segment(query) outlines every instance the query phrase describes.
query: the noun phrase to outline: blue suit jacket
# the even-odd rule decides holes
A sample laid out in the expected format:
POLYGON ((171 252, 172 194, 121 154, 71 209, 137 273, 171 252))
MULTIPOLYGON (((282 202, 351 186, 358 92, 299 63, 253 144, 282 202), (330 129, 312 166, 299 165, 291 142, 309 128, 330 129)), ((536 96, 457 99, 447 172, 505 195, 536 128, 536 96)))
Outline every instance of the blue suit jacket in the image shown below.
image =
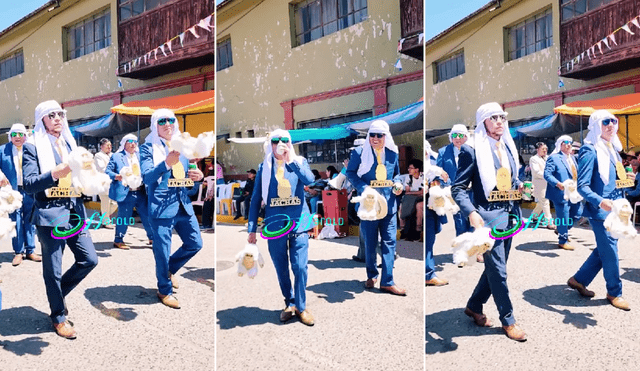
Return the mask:
MULTIPOLYGON (((109 191, 109 198, 117 202, 123 202, 129 191, 129 187, 123 185, 121 181, 116 181, 114 176, 119 175, 122 168, 128 166, 125 152, 121 151, 112 155, 108 164, 105 170, 105 172, 112 180, 109 191)), ((140 163, 140 157, 139 153, 136 154, 140 163)), ((143 186, 140 190, 144 190, 143 186)))
MULTIPOLYGON (((358 147, 351 152, 350 159, 346 173, 348 179, 361 195, 366 186, 370 186, 370 182, 376 179, 375 171, 378 164, 377 159, 374 152, 374 163, 370 170, 361 177, 356 174, 361 163, 361 158, 363 147, 358 147)), ((387 175, 386 179, 394 182, 401 182, 399 168, 398 155, 385 147, 385 167, 387 171, 387 175)), ((392 193, 392 187, 385 187, 381 188, 373 188, 386 198, 388 206, 388 215, 394 215, 397 211, 397 196, 392 193)))
MULTIPOLYGON (((15 165, 13 159, 13 151, 14 145, 10 142, 0 147, 0 169, 5 175, 9 181, 11 185, 13 190, 17 190, 17 174, 15 165)), ((24 163, 24 151, 23 153, 23 165, 24 163)))
MULTIPOLYGON (((434 219, 435 221, 436 230, 434 231, 435 235, 441 231, 441 225, 447 223, 448 219, 446 215, 439 216, 436 212, 428 208, 426 210, 426 218, 434 219)), ((429 156, 430 163, 433 165, 436 165, 436 160, 431 156, 429 156)), ((429 188, 429 184, 426 184, 427 192, 429 188)), ((443 180, 439 178, 436 179, 443 183, 443 180)), ((425 181, 429 181, 426 178, 425 181)), ((438 158, 440 158, 440 154, 439 156, 438 158)), ((428 194, 427 199, 428 201, 428 194)), ((457 167, 456 170, 457 172, 457 167)))
MULTIPOLYGON (((609 182, 606 186, 599 176, 596 151, 594 146, 590 144, 585 144, 580 148, 578 160, 578 193, 587 201, 583 212, 583 216, 599 220, 604 220, 609 213, 603 210, 599 206, 603 199, 615 200, 624 197, 622 189, 616 189, 616 172, 614 160, 610 160, 609 175, 609 182)), ((619 162, 622 159, 618 158, 619 162)))
MULTIPOLYGON (((168 181, 172 175, 172 169, 168 168, 165 161, 154 167, 153 156, 153 149, 151 143, 145 143, 140 148, 140 164, 143 181, 147 188, 149 211, 150 218, 163 219, 167 219, 175 217, 178 212, 181 203, 189 216, 194 214, 190 196, 198 192, 199 188, 200 182, 194 182, 194 186, 189 189, 186 187, 168 187, 168 181)), ((188 161, 185 157, 181 155, 179 160, 182 164, 185 170, 185 179, 188 169, 188 161)))
MULTIPOLYGON (((51 171, 42 174, 39 167, 37 150, 33 144, 25 143, 23 147, 23 183, 25 192, 34 194, 35 206, 32 216, 32 223, 37 226, 42 226, 66 228, 75 227, 75 219, 72 226, 69 222, 69 214, 72 207, 80 218, 86 218, 86 215, 83 202, 81 197, 73 198, 58 197, 48 198, 45 193, 45 190, 58 185, 58 180, 53 180, 51 171)), ((58 164, 62 161, 56 151, 53 151, 56 164, 58 164)))
POLYGON ((305 201, 304 190, 304 185, 309 185, 314 182, 315 178, 309 167, 306 158, 300 165, 295 161, 285 165, 284 177, 288 180, 291 186, 291 197, 298 197, 301 201, 301 205, 295 205, 272 207, 270 205, 270 200, 278 197, 277 187, 278 183, 275 177, 275 171, 276 167, 274 159, 272 165, 271 174, 264 174, 263 169, 263 164, 260 164, 255 180, 250 206, 247 229, 249 233, 255 233, 257 229, 257 221, 262 202, 262 176, 270 176, 268 198, 265 202, 265 220, 267 231, 276 231, 286 226, 289 220, 296 222, 296 233, 301 233, 313 228, 309 214, 309 210, 305 201))
POLYGON ((556 203, 560 203, 564 201, 564 191, 557 188, 557 184, 573 178, 570 168, 570 164, 567 162, 566 157, 561 151, 548 157, 545 166, 544 173, 544 177, 547 182, 546 197, 556 203))
POLYGON ((450 184, 455 181, 457 174, 458 167, 456 164, 454 152, 454 147, 453 143, 451 143, 444 147, 439 150, 439 154, 437 160, 437 166, 442 168, 448 175, 450 177, 446 184, 450 184))
MULTIPOLYGON (((475 156, 475 152, 473 148, 465 144, 461 148, 458 165, 458 173, 451 190, 452 195, 465 217, 467 217, 474 211, 478 212, 485 222, 486 227, 502 229, 506 229, 509 214, 515 215, 519 218, 521 214, 519 204, 515 201, 504 201, 488 202, 485 196, 475 156), (471 195, 466 191, 470 184, 472 188, 471 195)), ((517 178, 517 173, 514 158, 508 147, 506 147, 511 169, 512 189, 517 189, 522 182, 517 178)), ((496 171, 500 167, 500 163, 496 155, 492 152, 496 171)))

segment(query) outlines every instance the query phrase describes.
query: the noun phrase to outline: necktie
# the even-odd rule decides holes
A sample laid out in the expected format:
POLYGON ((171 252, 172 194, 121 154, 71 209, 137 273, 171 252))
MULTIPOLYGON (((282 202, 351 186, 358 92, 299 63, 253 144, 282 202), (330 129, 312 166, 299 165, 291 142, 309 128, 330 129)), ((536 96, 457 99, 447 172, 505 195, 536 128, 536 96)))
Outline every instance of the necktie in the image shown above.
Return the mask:
MULTIPOLYGON (((502 156, 501 146, 501 142, 497 142, 496 145, 496 150, 500 164, 501 167, 506 169, 505 165, 504 167, 504 162, 502 156)), ((509 171, 509 175, 510 177, 510 173, 509 171)))
POLYGON ((18 167, 16 172, 17 174, 17 184, 19 185, 23 185, 22 172, 23 161, 22 152, 22 146, 18 147, 16 147, 17 151, 18 163, 18 167))
POLYGON ((278 183, 277 189, 279 198, 286 198, 291 197, 291 186, 288 180, 284 178, 284 160, 276 160, 276 165, 277 167, 275 177, 278 183))
POLYGON ((382 159, 382 149, 378 150, 377 149, 375 150, 378 164, 376 168, 376 180, 386 180, 387 176, 387 172, 382 159))
POLYGON ((62 140, 62 137, 58 137, 56 141, 57 151, 60 156, 62 164, 67 162, 67 152, 65 148, 64 149, 65 145, 63 138, 62 140))
POLYGON ((571 159, 569 156, 568 161, 570 165, 574 181, 575 180, 577 180, 577 171, 574 163, 572 157, 571 159))
MULTIPOLYGON (((183 166, 181 162, 179 160, 177 163, 172 166, 172 170, 173 176, 176 179, 184 179, 185 177, 185 171, 183 166)), ((166 145, 169 151, 171 151, 171 146, 169 140, 168 142, 167 140, 166 145)), ((134 171, 136 170, 131 169, 134 171)))

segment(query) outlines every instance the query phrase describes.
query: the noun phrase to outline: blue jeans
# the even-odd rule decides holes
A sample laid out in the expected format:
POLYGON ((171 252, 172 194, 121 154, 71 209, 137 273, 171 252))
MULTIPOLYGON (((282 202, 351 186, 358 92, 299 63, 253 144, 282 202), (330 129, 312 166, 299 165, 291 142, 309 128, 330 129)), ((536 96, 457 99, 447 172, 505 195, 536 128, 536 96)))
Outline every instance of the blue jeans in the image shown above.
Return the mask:
POLYGON ((562 202, 558 202, 551 200, 556 211, 556 218, 560 219, 560 223, 556 223, 558 234, 558 243, 563 244, 567 243, 569 237, 568 232, 578 221, 580 218, 581 203, 573 204, 566 200, 562 202))
POLYGON ((317 213, 317 204, 321 199, 321 195, 317 195, 309 199, 310 209, 311 215, 313 215, 317 213))
POLYGON ((455 226, 456 236, 458 236, 464 233, 473 231, 474 229, 471 227, 467 217, 466 218, 460 210, 459 212, 453 215, 454 222, 455 226))
POLYGON ((147 198, 141 191, 130 191, 123 202, 118 202, 118 212, 117 216, 119 219, 116 225, 114 242, 118 243, 122 243, 128 229, 129 219, 133 213, 133 207, 135 206, 143 225, 148 239, 153 241, 153 230, 149 220, 147 198))
POLYGON ((513 308, 508 294, 506 264, 511 246, 512 238, 502 240, 496 240, 493 249, 486 251, 483 256, 485 268, 474 291, 466 306, 475 313, 483 313, 482 307, 488 300, 492 294, 498 310, 500 320, 503 326, 513 325, 516 321, 513 315, 513 308))
POLYGON ((268 240, 268 249, 275 268, 282 295, 283 295, 286 307, 293 305, 301 312, 305 310, 306 306, 306 286, 308 274, 308 234, 305 232, 301 233, 290 233, 282 237, 268 240), (291 270, 294 276, 294 283, 292 288, 289 270, 289 261, 291 264, 291 270))
POLYGON ((64 313, 66 306, 63 298, 80 283, 98 263, 98 258, 90 235, 87 230, 67 239, 54 239, 51 235, 53 227, 43 226, 37 226, 37 232, 41 243, 42 253, 43 276, 51 312, 50 316, 54 323, 60 323, 66 320, 64 313), (75 263, 62 275, 62 260, 65 244, 69 247, 75 258, 75 263))
POLYGON ((36 230, 35 226, 31 223, 32 209, 34 203, 34 199, 32 195, 20 190, 21 195, 23 196, 22 207, 9 215, 12 221, 16 222, 16 237, 12 237, 12 243, 15 254, 30 254, 35 252, 35 236, 36 230))
POLYGON ((364 233, 366 270, 368 279, 378 278, 379 272, 376 265, 376 248, 378 241, 378 232, 381 238, 382 276, 380 282, 380 286, 394 286, 393 275, 393 271, 396 243, 396 214, 388 214, 385 218, 374 221, 361 221, 360 228, 360 233, 364 233))
POLYGON ((158 290, 162 295, 168 295, 172 294, 172 285, 169 277, 169 273, 174 274, 196 254, 201 249, 203 245, 197 220, 195 215, 188 215, 181 205, 176 217, 164 219, 151 219, 151 225, 155 232, 153 243, 153 251, 156 264, 156 274, 158 290), (172 232, 174 228, 183 243, 181 247, 172 254, 171 253, 172 232))
POLYGON ((597 247, 593 251, 574 276, 577 281, 585 286, 589 285, 602 268, 604 277, 606 284, 607 292, 610 296, 617 297, 622 296, 622 282, 620 278, 618 252, 617 244, 618 240, 612 237, 603 225, 603 221, 589 218, 596 240, 597 247))
POLYGON ((435 261, 433 255, 433 248, 435 243, 436 235, 436 219, 427 216, 425 225, 426 241, 425 271, 425 280, 429 280, 436 277, 435 268, 435 261))

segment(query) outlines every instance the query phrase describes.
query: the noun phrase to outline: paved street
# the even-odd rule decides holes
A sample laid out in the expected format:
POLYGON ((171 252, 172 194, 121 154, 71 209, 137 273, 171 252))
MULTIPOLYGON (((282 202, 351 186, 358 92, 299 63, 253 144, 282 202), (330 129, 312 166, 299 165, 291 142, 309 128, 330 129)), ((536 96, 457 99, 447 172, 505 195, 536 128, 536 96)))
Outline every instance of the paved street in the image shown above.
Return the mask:
POLYGON ((284 307, 274 268, 268 253, 266 241, 258 237, 258 246, 266 262, 255 279, 237 276, 234 258, 246 242, 247 235, 245 226, 218 224, 216 231, 217 239, 217 264, 216 275, 217 297, 217 367, 218 371, 239 370, 423 370, 424 358, 421 344, 424 338, 423 295, 424 264, 422 259, 424 243, 398 241, 400 258, 395 263, 394 278, 398 285, 408 289, 408 297, 398 297, 375 290, 366 291, 363 285, 366 278, 364 264, 355 262, 350 257, 356 253, 358 236, 332 240, 310 240, 307 291, 307 307, 316 319, 315 327, 307 327, 296 318, 285 324, 279 323, 279 314, 284 307))
MULTIPOLYGON (((79 334, 77 340, 66 340, 56 335, 50 321, 41 263, 26 261, 16 268, 11 265, 13 254, 10 241, 0 241, 0 275, 3 300, 0 316, 0 367, 3 371, 18 370, 213 370, 215 352, 213 271, 215 234, 203 233, 204 248, 177 273, 180 286, 176 295, 182 307, 177 311, 161 304, 156 296, 155 264, 151 248, 147 247, 144 230, 136 225, 129 228, 129 234, 123 239, 133 247, 127 251, 112 247, 114 230, 102 229, 91 232, 99 258, 98 265, 77 288, 68 295, 66 301, 70 312, 69 317, 79 334)), ((67 269, 74 259, 68 248, 64 253, 63 270, 67 269)), ((177 249, 182 242, 174 233, 172 250, 177 249)), ((36 252, 41 252, 38 244, 36 252)))
MULTIPOLYGON (((605 283, 601 272, 588 288, 596 292, 596 297, 590 300, 584 298, 566 285, 567 280, 575 273, 590 253, 596 242, 590 227, 575 228, 570 231, 576 251, 567 251, 557 248, 557 236, 549 230, 524 231, 515 236, 508 263, 508 284, 515 317, 529 337, 525 343, 518 343, 509 339, 503 334, 493 298, 484 306, 484 312, 493 323, 493 328, 479 328, 462 312, 484 268, 483 264, 460 268, 451 263, 450 241, 455 235, 453 223, 447 223, 437 236, 434 254, 439 277, 450 280, 448 287, 426 287, 426 370, 632 370, 637 368, 640 350, 638 339, 640 328, 640 257, 637 252, 639 239, 619 241, 620 264, 624 298, 630 302, 632 311, 625 312, 610 305, 606 299, 605 283)), ((531 210, 523 210, 526 217, 531 210)))

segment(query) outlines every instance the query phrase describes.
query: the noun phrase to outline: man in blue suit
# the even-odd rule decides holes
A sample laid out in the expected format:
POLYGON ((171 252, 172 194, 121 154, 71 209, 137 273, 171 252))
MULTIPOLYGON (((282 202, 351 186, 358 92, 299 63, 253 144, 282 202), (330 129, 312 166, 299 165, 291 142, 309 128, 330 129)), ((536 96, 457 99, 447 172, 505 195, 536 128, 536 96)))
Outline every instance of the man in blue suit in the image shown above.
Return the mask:
POLYGON ((134 205, 140 217, 149 241, 149 245, 153 245, 153 231, 150 224, 148 216, 148 202, 146 192, 143 184, 132 190, 129 185, 125 186, 122 181, 124 179, 120 173, 124 167, 129 167, 136 176, 141 176, 139 152, 137 147, 138 143, 137 137, 133 134, 127 134, 121 139, 120 147, 116 153, 112 155, 106 168, 105 172, 112 180, 109 191, 109 199, 116 201, 118 204, 118 221, 115 230, 114 246, 121 249, 129 249, 123 240, 128 228, 128 220, 132 215, 134 205))
POLYGON ((199 184, 204 175, 198 168, 190 169, 188 160, 178 152, 170 149, 171 138, 180 134, 175 114, 169 109, 158 109, 151 115, 151 133, 146 137, 145 142, 140 148, 140 165, 144 183, 147 187, 150 223, 154 231, 153 249, 156 265, 156 274, 158 290, 157 295, 160 301, 169 308, 180 309, 180 304, 173 294, 173 288, 178 288, 174 275, 203 247, 197 219, 189 197, 199 191, 199 184), (171 255, 172 232, 174 228, 184 244, 171 255), (187 182, 187 178, 194 182, 190 189, 182 185, 187 182))
MULTIPOLYGON (((20 192, 23 198, 21 208, 10 214, 10 219, 16 223, 16 235, 12 240, 13 247, 15 255, 12 262, 13 267, 21 264, 24 258, 37 262, 41 262, 41 257, 35 254, 35 227, 31 221, 32 209, 34 200, 32 195, 24 191, 23 182, 23 171, 22 167, 24 154, 23 146, 27 139, 27 132, 25 126, 19 123, 17 123, 12 126, 8 135, 10 142, 0 147, 0 166, 2 173, 7 177, 4 183, 8 182, 14 191, 20 192)), ((0 185, 5 186, 2 181, 0 185)))
MULTIPOLYGON (((510 230, 514 225, 514 220, 519 224, 521 215, 519 206, 514 199, 504 199, 501 195, 505 194, 516 199, 523 189, 523 183, 517 178, 519 166, 517 149, 509 132, 506 114, 498 103, 488 103, 479 107, 476 114, 475 148, 465 145, 461 148, 457 178, 452 187, 452 195, 464 215, 468 216, 470 225, 477 229, 484 226, 500 231, 510 230), (471 185, 473 190, 470 198, 467 188, 471 185)), ((472 318, 478 326, 492 326, 483 312, 483 306, 492 294, 498 310, 503 329, 509 338, 518 341, 526 341, 526 334, 516 323, 508 291, 506 265, 512 242, 512 238, 496 240, 492 249, 484 253, 485 268, 474 291, 467 304, 465 314, 472 318)))
POLYGON ((384 120, 376 120, 370 126, 364 146, 353 149, 346 173, 348 179, 361 195, 367 187, 376 186, 375 190, 386 199, 388 212, 386 216, 378 220, 361 220, 360 233, 364 233, 365 255, 367 277, 365 288, 370 289, 374 288, 379 276, 379 272, 376 266, 376 247, 378 243, 378 234, 381 238, 382 273, 379 290, 396 295, 405 296, 406 290, 399 288, 393 281, 393 269, 396 243, 397 221, 397 196, 403 191, 399 175, 398 150, 389 131, 389 125, 384 120), (376 183, 385 185, 377 187, 376 183))
MULTIPOLYGON (((469 134, 467 127, 461 124, 455 124, 452 128, 449 135, 450 144, 440 149, 439 152, 436 165, 442 168, 447 173, 448 177, 447 185, 453 184, 457 176, 459 157, 461 147, 468 140, 469 134)), ((453 215, 456 233, 456 237, 471 230, 468 219, 460 212, 453 215)))
POLYGON ((313 183, 315 178, 309 167, 305 158, 296 155, 289 132, 280 128, 269 134, 268 139, 264 146, 265 156, 256 176, 250 206, 248 222, 248 243, 253 244, 257 242, 256 233, 258 215, 263 202, 265 206, 265 213, 263 233, 291 228, 286 234, 268 239, 268 249, 276 271, 280 287, 285 303, 285 308, 280 314, 280 322, 287 322, 296 314, 305 325, 313 326, 315 322, 313 316, 306 307, 306 294, 308 251, 308 236, 307 231, 313 228, 311 216, 304 198, 304 186, 313 183), (294 278, 293 287, 290 279, 289 260, 294 278))
POLYGON ((574 204, 564 198, 564 187, 563 182, 569 179, 573 179, 577 183, 578 171, 577 164, 572 153, 572 145, 573 141, 571 137, 567 135, 562 135, 556 142, 555 148, 553 152, 546 162, 544 170, 544 178, 547 182, 546 195, 545 197, 553 202, 559 222, 556 224, 558 233, 558 246, 563 249, 568 250, 574 250, 573 246, 567 243, 569 239, 568 231, 579 220, 582 206, 580 202, 574 204))
MULTIPOLYGON (((447 280, 437 277, 435 270, 435 261, 433 255, 433 249, 437 233, 441 232, 441 224, 447 223, 447 215, 439 216, 432 210, 428 208, 426 210, 426 225, 425 229, 426 237, 425 275, 425 286, 443 286, 448 284, 447 280)), ((432 155, 431 146, 429 142, 425 141, 426 156, 430 159, 426 164, 425 171, 427 174, 430 167, 435 165, 437 159, 432 155)), ((429 196, 429 188, 432 183, 436 185, 444 181, 442 178, 435 178, 431 179, 427 178, 426 181, 427 201, 429 196)), ((445 176, 447 176, 445 171, 445 176)))
POLYGON ((606 110, 596 110, 589 118, 589 132, 579 153, 578 162, 578 191, 586 201, 583 213, 588 218, 594 232, 597 246, 573 277, 568 280, 567 285, 578 291, 582 296, 591 297, 595 296, 594 292, 586 289, 601 269, 606 283, 607 299, 614 307, 627 311, 631 309, 628 302, 622 298, 622 282, 620 278, 617 239, 613 238, 603 224, 608 213, 612 211, 613 201, 624 197, 624 184, 616 184, 620 180, 635 180, 635 174, 625 172, 622 164, 622 160, 618 152, 623 148, 617 135, 618 125, 618 119, 606 110))
POLYGON ((71 183, 71 170, 68 164, 69 154, 77 145, 68 127, 65 112, 56 101, 46 101, 38 105, 35 110, 34 144, 26 143, 24 147, 23 170, 25 191, 34 195, 35 203, 32 220, 35 225, 42 248, 43 275, 51 312, 50 316, 57 334, 68 339, 76 339, 76 332, 72 325, 66 318, 68 312, 64 299, 67 294, 76 287, 97 264, 98 260, 90 234, 85 229, 66 238, 59 238, 87 219, 82 197, 76 197, 67 190, 71 183), (76 262, 62 275, 62 257, 65 245, 70 247, 76 262), (71 194, 57 198, 56 194, 71 194), (59 186, 58 190, 50 189, 59 186))

